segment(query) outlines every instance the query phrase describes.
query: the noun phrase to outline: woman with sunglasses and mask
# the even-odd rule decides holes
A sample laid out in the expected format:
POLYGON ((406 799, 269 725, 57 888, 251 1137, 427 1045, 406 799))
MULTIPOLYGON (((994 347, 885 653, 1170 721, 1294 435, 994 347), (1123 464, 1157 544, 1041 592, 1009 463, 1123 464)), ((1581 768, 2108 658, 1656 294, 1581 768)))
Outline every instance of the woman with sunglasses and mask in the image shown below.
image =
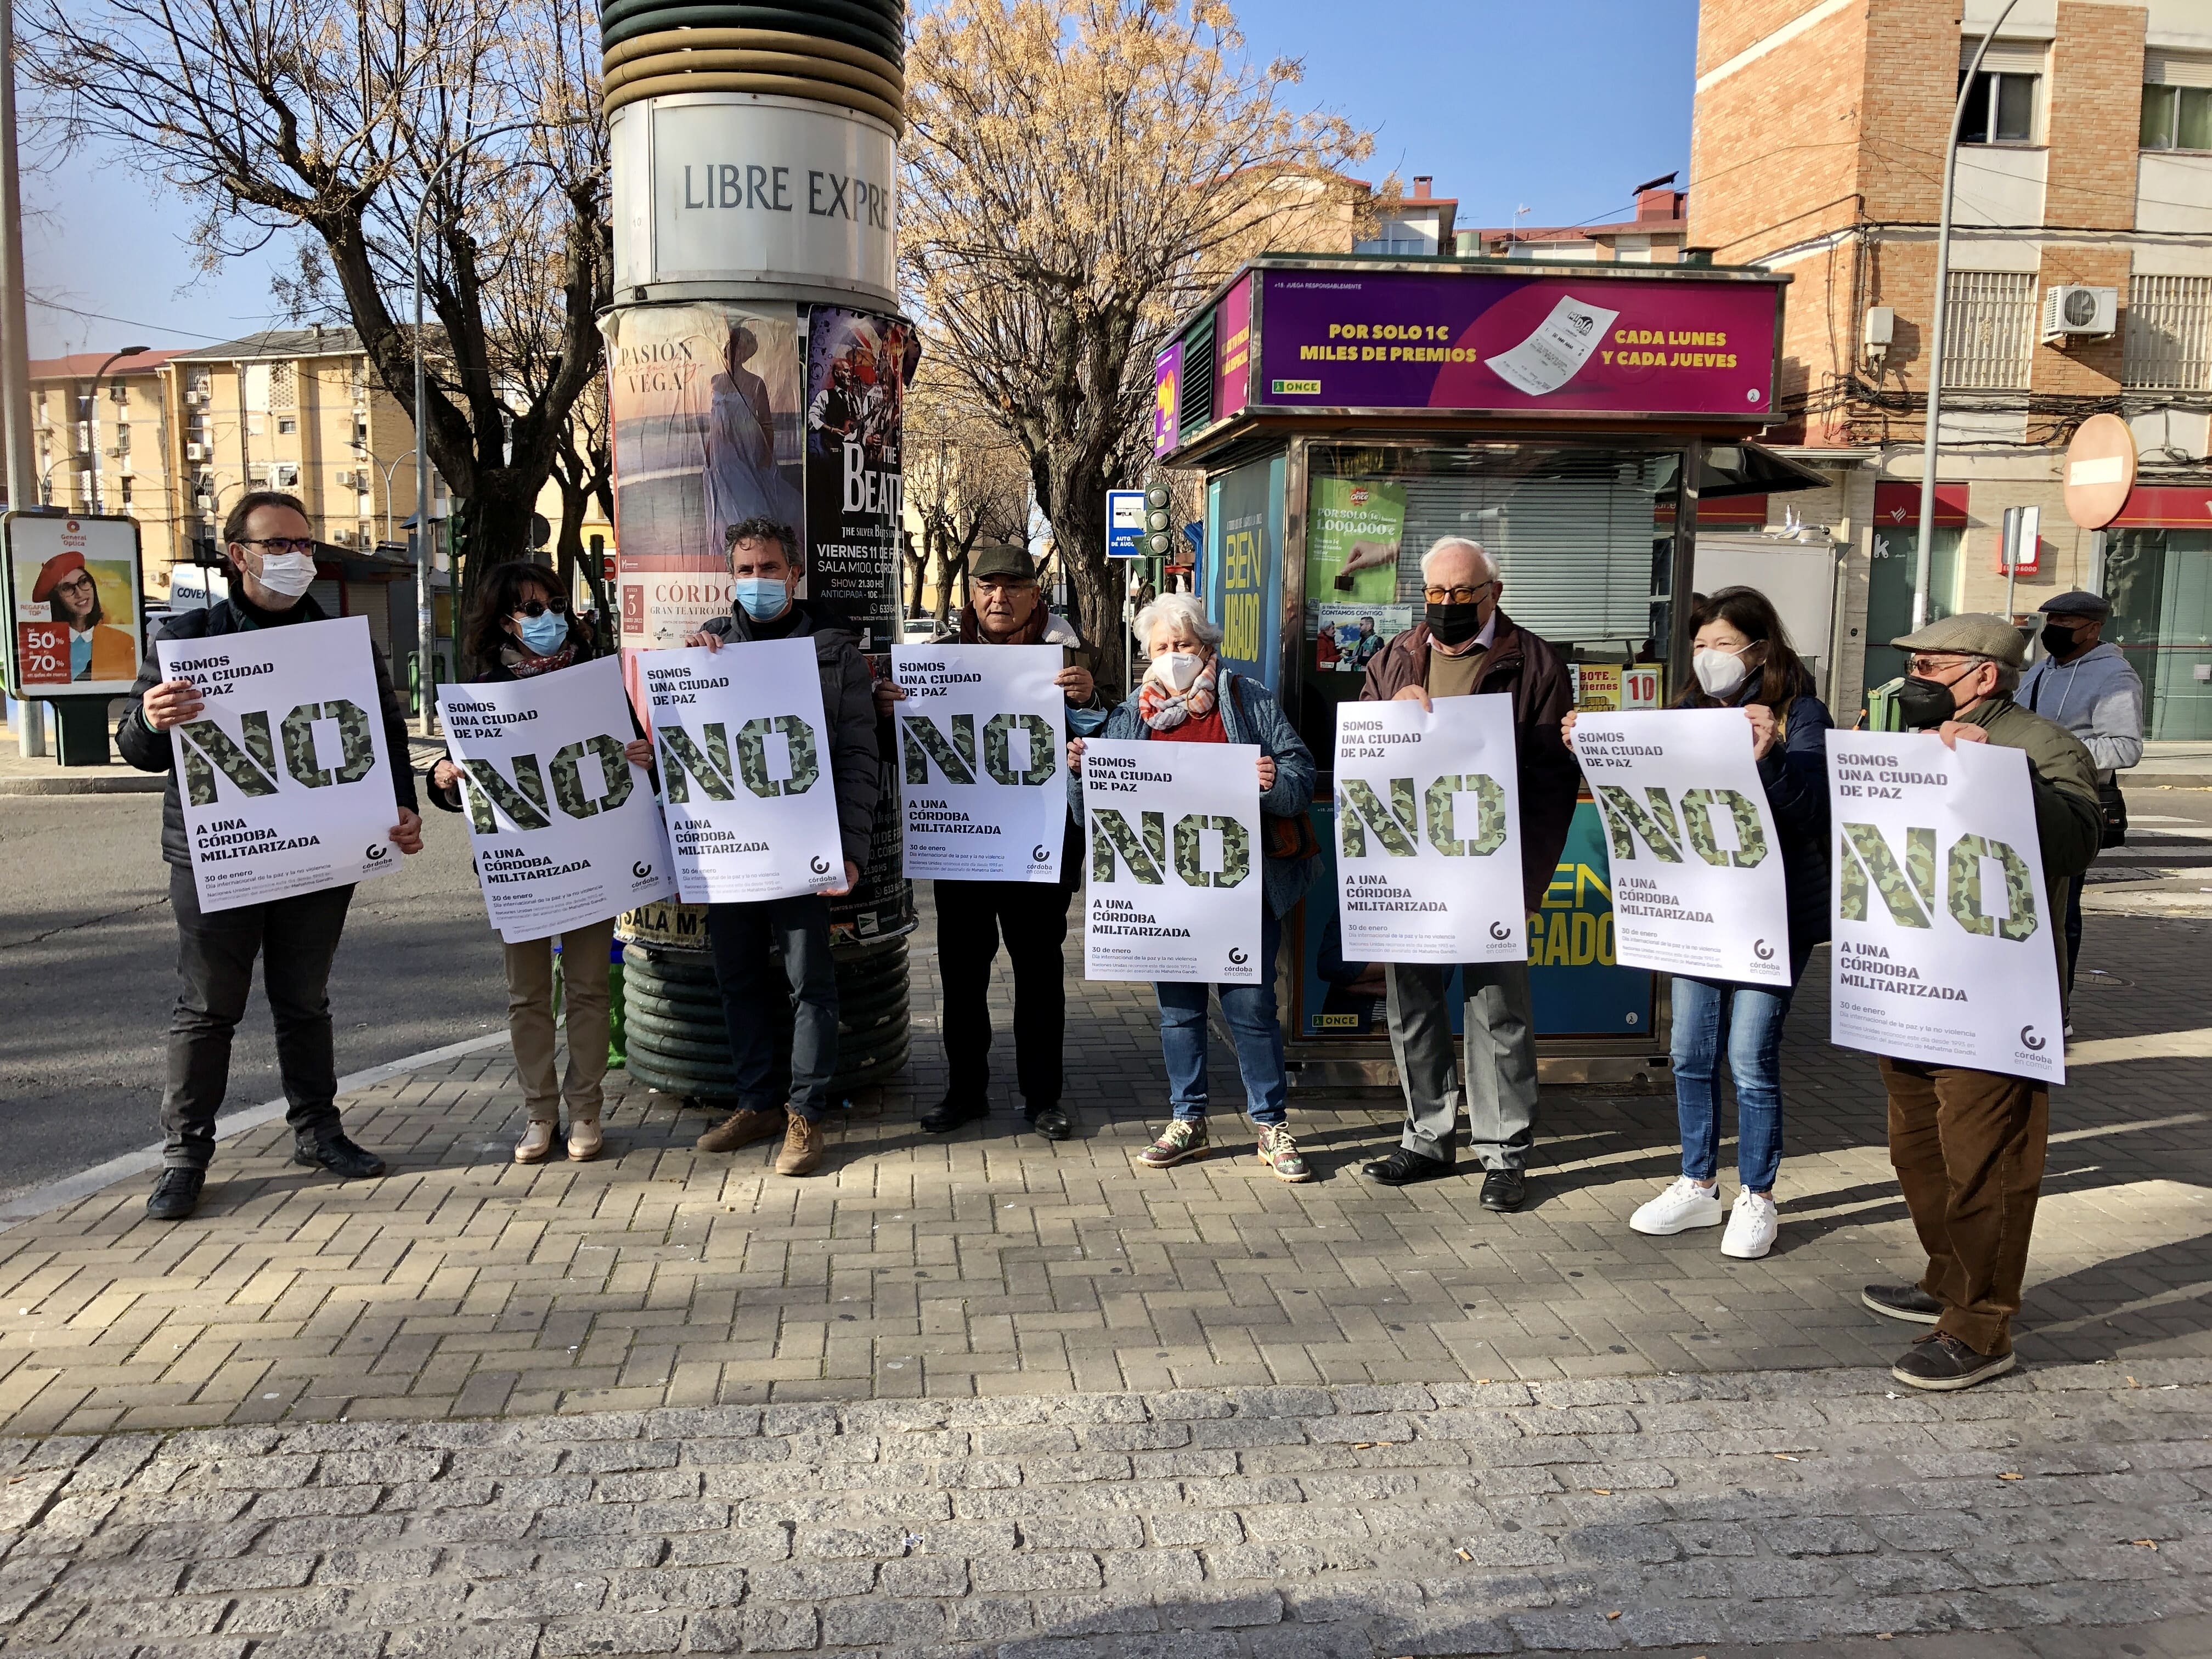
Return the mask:
MULTIPOLYGON (((603 1149, 600 1118, 611 1024, 609 970, 615 918, 611 916, 561 933, 568 1060, 565 1079, 556 1073, 551 937, 504 945, 510 1039, 526 1097, 528 1121, 513 1155, 518 1164, 538 1164, 550 1156, 558 1136, 561 1103, 565 1097, 568 1112, 568 1156, 577 1162, 596 1158, 603 1149)), ((593 654, 588 633, 578 624, 552 571, 526 562, 495 565, 486 577, 468 621, 467 650, 478 669, 474 684, 526 680, 587 661, 593 654)), ((441 757, 426 773, 429 799, 449 812, 461 811, 460 770, 450 758, 441 757)), ((625 757, 634 767, 650 767, 651 742, 641 734, 625 746, 625 757)))
MULTIPOLYGON (((1661 1237, 1727 1222, 1720 1249, 1733 1259, 1756 1259, 1769 1253, 1779 1229, 1773 1194, 1782 1152, 1782 1111, 1778 1060, 1784 1018, 1812 947, 1829 938, 1829 860, 1826 734, 1833 724, 1771 601, 1756 589, 1735 586, 1693 600, 1692 682, 1675 701, 1676 708, 1736 708, 1748 720, 1759 772, 1776 825, 1787 896, 1790 974, 1788 986, 1775 988, 1674 976, 1671 1058, 1683 1150, 1683 1173, 1665 1191, 1638 1209, 1629 1221, 1633 1231, 1661 1237), (1733 1078, 1737 1104, 1739 1190, 1732 1208, 1723 1209, 1717 1187, 1720 1105, 1718 1072, 1723 1056, 1733 1078)), ((1571 734, 1576 718, 1571 712, 1562 731, 1571 734)))

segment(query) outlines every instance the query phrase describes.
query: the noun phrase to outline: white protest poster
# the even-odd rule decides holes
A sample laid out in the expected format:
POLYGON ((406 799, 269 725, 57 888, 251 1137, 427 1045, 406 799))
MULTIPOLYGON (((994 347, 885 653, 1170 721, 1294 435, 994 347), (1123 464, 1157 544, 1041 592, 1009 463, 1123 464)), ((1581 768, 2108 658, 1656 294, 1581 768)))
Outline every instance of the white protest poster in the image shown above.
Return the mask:
POLYGON ((210 913, 343 885, 397 868, 403 856, 388 837, 398 811, 365 617, 353 617, 202 638, 158 641, 157 654, 163 678, 190 680, 205 701, 202 714, 171 729, 179 793, 200 908, 210 913))
POLYGON ((1780 987, 1790 984, 1787 894, 1777 828, 1758 772, 1750 722, 1739 709, 1711 709, 1579 714, 1571 742, 1606 827, 1613 886, 1615 948, 1620 963, 1711 981, 1780 987))
POLYGON ((1510 697, 1500 693, 1437 698, 1428 712, 1410 699, 1338 705, 1335 765, 1338 891, 1343 953, 1348 961, 1449 963, 1525 961, 1528 952, 1519 836, 1516 755, 1510 697))
POLYGON ((2005 1073, 2057 1085, 2064 1081, 2063 1024, 2057 959, 2027 757, 2019 750, 1966 741, 1950 749, 1935 734, 1830 732, 1827 741, 1834 846, 1832 1042, 1893 1058, 2005 1073))
POLYGON ((1065 696, 1054 681, 1065 662, 1059 646, 956 646, 892 647, 892 675, 907 696, 896 705, 906 874, 908 878, 1050 883, 1059 881, 1067 798, 1061 770, 1066 742, 1065 696))
POLYGON ((846 882, 830 747, 813 641, 799 638, 638 653, 659 759, 664 811, 683 902, 754 902, 828 890, 846 882))
POLYGON ((1090 865, 1086 902, 1085 977, 1093 980, 1253 984, 1260 982, 1264 843, 1260 819, 1257 745, 1093 739, 1085 747, 1082 764, 1090 865))
POLYGON ((634 730, 617 659, 609 657, 521 680, 438 688, 449 757, 463 774, 460 784, 477 874, 491 922, 508 944, 545 938, 675 894, 677 884, 661 816, 645 770, 630 767, 623 751, 634 730))

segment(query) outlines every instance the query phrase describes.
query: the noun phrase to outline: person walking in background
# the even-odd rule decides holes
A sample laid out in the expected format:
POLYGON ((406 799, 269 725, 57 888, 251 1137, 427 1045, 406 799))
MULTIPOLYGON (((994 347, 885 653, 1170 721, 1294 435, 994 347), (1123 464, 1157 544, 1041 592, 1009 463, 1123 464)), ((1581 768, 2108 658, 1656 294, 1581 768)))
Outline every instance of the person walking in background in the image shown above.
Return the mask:
MULTIPOLYGON (((1522 1206, 1539 1110, 1533 1007, 1527 964, 1519 962, 1449 965, 1391 963, 1387 972, 1390 1035, 1407 1109, 1401 1147, 1362 1170, 1369 1180, 1398 1187, 1451 1173, 1462 1100, 1469 1120, 1469 1152, 1486 1170, 1479 1200, 1487 1210, 1510 1212, 1522 1206), (1447 994, 1453 972, 1462 975, 1464 1072, 1455 1064, 1447 994)), ((1421 562, 1426 605, 1424 620, 1391 637, 1369 663, 1361 700, 1411 699, 1429 709, 1434 697, 1484 693, 1510 695, 1516 736, 1524 901, 1533 912, 1553 878, 1571 823, 1580 773, 1560 734, 1571 700, 1566 666, 1554 648, 1501 612, 1502 584, 1495 563, 1479 543, 1450 536, 1434 543, 1421 562)))
MULTIPOLYGON (((1682 1174, 1665 1191, 1635 1211, 1628 1224, 1637 1232, 1663 1237, 1728 1221, 1720 1248, 1725 1256, 1753 1260, 1768 1254, 1779 1230, 1773 1195, 1783 1144, 1779 1055, 1784 1020, 1810 951, 1829 938, 1829 821, 1826 735, 1833 724, 1771 603, 1754 588, 1735 586, 1698 599, 1692 615, 1693 679, 1674 702, 1677 708, 1736 708, 1747 717, 1759 775, 1774 818, 1786 890, 1790 979, 1778 988, 1673 975, 1671 1056, 1682 1144, 1682 1174), (1734 1083, 1737 1112, 1739 1189, 1733 1206, 1724 1210, 1717 1190, 1721 1113, 1718 1065, 1724 1054, 1734 1083)), ((1577 718, 1568 714, 1562 734, 1571 734, 1577 718)))
MULTIPOLYGON (((918 1119, 925 1132, 945 1134, 988 1115, 989 1051, 994 1041, 987 997, 1002 937, 1012 981, 1017 1081, 1029 1126, 1047 1139, 1069 1139, 1074 1124, 1061 1103, 1065 1007, 1065 944, 1070 902, 1081 879, 1081 827, 1071 818, 1064 839, 1058 883, 939 879, 935 884, 942 1033, 948 1068, 947 1094, 918 1119)), ((999 543, 977 549, 970 558, 969 603, 958 615, 958 644, 1059 645, 1069 659, 1055 678, 1071 713, 1100 709, 1100 702, 1079 633, 1044 603, 1034 562, 1024 547, 999 543)), ((907 694, 888 678, 875 686, 878 711, 887 720, 907 694)))
MULTIPOLYGON (((775 1168, 783 1176, 809 1175, 820 1166, 825 1148, 822 1126, 837 1060, 839 997, 830 950, 829 897, 819 892, 763 901, 708 905, 707 928, 737 1080, 738 1109, 697 1139, 699 1150, 723 1153, 780 1134, 785 1139, 775 1168), (776 1073, 773 999, 787 994, 793 1020, 788 1099, 777 1099, 770 1088, 776 1073), (771 946, 781 957, 781 970, 771 963, 771 946)), ((685 645, 713 650, 759 641, 805 638, 812 641, 819 674, 844 860, 844 884, 827 890, 829 896, 850 891, 868 857, 881 784, 876 712, 868 665, 852 634, 793 599, 793 588, 804 573, 793 531, 778 522, 757 517, 733 526, 730 536, 735 601, 730 616, 714 618, 685 639, 685 645)))
MULTIPOLYGON (((189 680, 161 680, 158 657, 149 649, 114 735, 123 758, 143 771, 171 773, 164 791, 161 840, 179 935, 179 995, 171 1020, 161 1120, 165 1133, 162 1173, 145 1209, 151 1219, 182 1220, 197 1209, 213 1153, 216 1119, 226 1095, 233 1036, 247 1003, 257 956, 275 1027, 277 1061, 295 1140, 293 1162, 350 1179, 382 1176, 386 1164, 346 1136, 336 1103, 337 1077, 327 983, 354 889, 350 884, 206 914, 200 908, 176 777, 171 728, 198 716, 205 704, 189 680)), ((196 640, 325 619, 307 590, 316 578, 312 526, 296 496, 266 490, 244 494, 228 513, 222 532, 233 586, 228 598, 167 618, 157 639, 196 640)), ((369 649, 392 770, 397 820, 388 838, 407 855, 422 846, 404 711, 393 690, 384 655, 372 642, 369 649)))
MULTIPOLYGON (((2072 732, 2090 753, 2107 823, 2100 846, 2117 845, 2125 818, 2116 774, 2140 763, 2143 751, 2143 695, 2141 679, 2119 648, 2101 640, 2112 607, 2102 596, 2075 589, 2045 601, 2039 609, 2046 617, 2039 634, 2045 652, 2022 677, 2017 699, 2024 707, 2072 732)), ((2082 935, 2081 878, 2069 887, 2063 926, 2067 950, 2065 986, 2071 994, 2082 935)))
MULTIPOLYGON (((1934 1326, 1892 1369, 1897 1380, 1928 1390, 1966 1389, 2014 1368, 2010 1321, 2019 1310, 2049 1135, 2049 1087, 2043 1082, 2003 1073, 1883 1057, 1878 1061, 1887 1094, 1890 1155, 1929 1264, 1917 1285, 1867 1285, 1864 1305, 1891 1318, 1934 1326)), ((2050 916, 2060 915, 2067 886, 2094 859, 2103 829, 2094 763, 2072 733, 2014 702, 2025 648, 2021 632, 2003 617, 1972 612, 1943 619, 1890 643, 1911 655, 1896 700, 1907 728, 1936 732, 1948 746, 1973 741, 2021 749, 2027 757, 2050 916)), ((2051 929, 2061 982, 2067 961, 2063 933, 2051 929)))
MULTIPOLYGON (((611 1016, 609 975, 615 917, 565 928, 559 935, 568 1060, 565 1079, 556 1073, 553 975, 554 936, 503 945, 510 1039, 526 1101, 526 1123, 513 1154, 517 1164, 538 1164, 550 1156, 558 1135, 562 1099, 568 1112, 568 1157, 578 1162, 596 1158, 605 1145, 600 1127, 604 1078, 609 1064, 611 1016)), ((478 666, 476 683, 511 682, 537 678, 589 660, 592 655, 588 636, 575 623, 553 572, 526 562, 495 564, 486 576, 468 622, 468 653, 478 666)), ((447 812, 461 811, 461 769, 442 756, 428 769, 428 793, 432 802, 447 812)), ((624 747, 628 763, 643 770, 652 765, 652 743, 640 734, 624 747)))
MULTIPOLYGON (((1297 833, 1311 803, 1316 771, 1313 757, 1266 686, 1225 666, 1216 653, 1223 635, 1193 595, 1176 593, 1156 599, 1135 620, 1150 661, 1136 693, 1113 712, 1098 734, 1102 738, 1259 745, 1257 786, 1266 835, 1258 981, 1249 985, 1158 982, 1162 1047, 1170 1086, 1171 1121, 1139 1159, 1146 1168, 1170 1168, 1208 1150, 1208 994, 1216 994, 1232 1036, 1250 1117, 1259 1130, 1257 1155, 1279 1180, 1304 1183, 1313 1176, 1287 1126, 1286 1072, 1273 981, 1283 918, 1304 893, 1312 869, 1310 829, 1297 833)), ((1070 811, 1080 820, 1084 809, 1079 774, 1085 739, 1069 743, 1070 811)))

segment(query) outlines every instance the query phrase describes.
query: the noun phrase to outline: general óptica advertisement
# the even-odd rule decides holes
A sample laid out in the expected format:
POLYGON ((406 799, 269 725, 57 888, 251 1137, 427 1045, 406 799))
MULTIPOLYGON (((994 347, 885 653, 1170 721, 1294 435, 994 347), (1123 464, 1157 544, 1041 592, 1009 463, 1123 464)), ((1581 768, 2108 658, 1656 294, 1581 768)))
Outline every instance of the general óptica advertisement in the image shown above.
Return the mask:
POLYGON ((1066 741, 1065 696, 1054 681, 1065 662, 1059 646, 985 645, 892 648, 892 672, 906 697, 896 705, 907 876, 916 878, 1058 882, 1067 804, 1062 767, 1066 741))
POLYGON ((1257 745, 1091 739, 1082 758, 1089 880, 1085 898, 1085 977, 1093 980, 1254 984, 1261 980, 1263 842, 1260 823, 1257 745))
POLYGON ((545 938, 676 894, 677 882, 659 811, 646 770, 629 765, 623 751, 634 729, 618 662, 611 656, 523 680, 438 687, 448 755, 458 768, 477 876, 491 923, 510 944, 545 938))
POLYGON ((684 902, 757 902, 846 885, 830 740, 813 641, 801 637, 645 653, 637 659, 659 758, 664 813, 684 902))
POLYGON ((1832 732, 1827 735, 1833 860, 1832 1042, 1903 1060, 2018 1075, 2056 1085, 2064 1081, 2063 1024, 2053 929, 2026 755, 2017 749, 1962 741, 1954 750, 1933 734, 1832 732))
POLYGON ((19 696, 123 696, 131 690, 139 671, 141 639, 139 544, 137 525, 125 519, 16 512, 5 519, 9 630, 9 680, 19 696))
POLYGON ((351 617, 210 637, 156 641, 157 659, 164 680, 189 680, 205 701, 201 714, 171 728, 175 769, 197 894, 202 911, 215 912, 348 884, 396 869, 403 856, 389 838, 398 813, 366 617, 351 617))
POLYGON ((1616 954, 1621 963, 1705 980, 1781 987, 1791 984, 1787 896, 1777 827, 1758 773, 1750 722, 1738 708, 1715 708, 1578 714, 1572 745, 1607 826, 1613 889, 1616 954))
POLYGON ((1437 698, 1428 711, 1409 700, 1339 704, 1334 759, 1336 851, 1342 956, 1357 961, 1442 963, 1520 961, 1528 954, 1520 856, 1516 757, 1510 696, 1486 694, 1437 698))

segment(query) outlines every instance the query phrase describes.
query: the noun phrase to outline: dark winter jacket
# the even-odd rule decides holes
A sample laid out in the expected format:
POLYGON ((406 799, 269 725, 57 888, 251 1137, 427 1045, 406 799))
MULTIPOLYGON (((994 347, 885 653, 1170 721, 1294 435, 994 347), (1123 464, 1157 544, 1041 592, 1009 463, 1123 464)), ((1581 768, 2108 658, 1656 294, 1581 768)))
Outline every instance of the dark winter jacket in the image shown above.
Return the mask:
MULTIPOLYGON (((1569 835, 1580 787, 1580 769, 1562 739, 1560 726, 1573 702, 1566 665, 1549 642, 1517 626, 1500 610, 1475 691, 1510 695, 1517 757, 1520 829, 1525 903, 1534 912, 1554 878, 1569 835)), ((1418 623, 1390 639, 1368 665, 1361 701, 1389 701, 1407 686, 1425 684, 1431 637, 1425 623, 1418 623)))
MULTIPOLYGON (((127 763, 141 770, 170 773, 163 798, 161 844, 163 858, 168 864, 190 868, 191 856, 174 771, 174 749, 171 734, 148 726, 142 708, 145 695, 163 681, 155 653, 149 649, 115 732, 118 748, 127 763)), ((172 615, 157 632, 156 640, 194 640, 328 619, 311 596, 303 596, 288 611, 251 615, 232 599, 220 599, 207 608, 172 615)), ((396 805, 409 811, 419 810, 404 710, 393 687, 384 653, 371 641, 370 651, 393 778, 396 805)))
MULTIPOLYGON (((878 726, 869 665, 858 647, 856 636, 832 620, 819 617, 802 602, 795 602, 798 615, 789 631, 775 637, 811 637, 816 651, 826 719, 844 858, 863 870, 868 865, 875 817, 882 788, 878 726)), ((731 642, 753 642, 757 637, 755 624, 741 607, 734 607, 731 615, 708 620, 699 630, 731 642)))
MULTIPOLYGON (((1312 803, 1316 771, 1314 757, 1271 692, 1260 682, 1221 665, 1216 693, 1227 744, 1257 745, 1277 763, 1274 785, 1260 795, 1260 809, 1269 817, 1294 817, 1305 814, 1312 803)), ((1314 860, 1267 858, 1263 864, 1263 891, 1271 913, 1279 919, 1297 905, 1311 879, 1314 860)), ((1109 715, 1098 738, 1142 741, 1155 735, 1141 716, 1139 697, 1133 694, 1109 715)), ((1068 778, 1071 814, 1079 823, 1084 811, 1083 780, 1071 769, 1068 778)))

